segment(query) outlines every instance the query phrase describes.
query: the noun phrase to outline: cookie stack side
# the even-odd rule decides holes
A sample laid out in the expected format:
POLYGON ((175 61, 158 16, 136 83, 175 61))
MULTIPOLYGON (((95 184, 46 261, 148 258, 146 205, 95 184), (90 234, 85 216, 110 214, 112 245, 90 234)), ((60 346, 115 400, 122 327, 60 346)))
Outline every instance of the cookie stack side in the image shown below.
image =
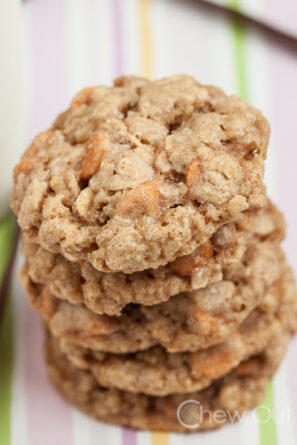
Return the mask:
MULTIPOLYGON (((297 327, 297 299, 294 281, 280 245, 285 235, 284 218, 267 197, 262 181, 270 127, 260 112, 234 96, 226 96, 220 89, 202 85, 186 75, 173 77, 152 82, 142 78, 126 77, 116 79, 113 88, 97 87, 85 89, 75 97, 69 109, 60 115, 49 130, 37 136, 14 170, 15 184, 11 201, 21 227, 25 263, 20 276, 32 307, 42 315, 46 326, 46 353, 50 378, 66 398, 89 414, 106 421, 138 428, 180 431, 187 427, 176 417, 183 402, 193 398, 211 414, 218 409, 241 413, 257 404, 264 395, 268 379, 277 369, 290 337, 297 327)), ((211 429, 219 426, 210 415, 202 417, 194 429, 211 429)))

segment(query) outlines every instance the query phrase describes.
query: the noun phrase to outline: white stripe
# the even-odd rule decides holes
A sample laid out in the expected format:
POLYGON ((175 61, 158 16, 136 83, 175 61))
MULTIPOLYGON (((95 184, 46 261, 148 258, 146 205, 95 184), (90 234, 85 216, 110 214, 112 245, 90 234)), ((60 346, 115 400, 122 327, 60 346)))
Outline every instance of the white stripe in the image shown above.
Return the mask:
POLYGON ((68 47, 70 52, 70 65, 71 79, 70 77, 71 92, 72 96, 79 90, 87 86, 102 84, 110 84, 113 76, 113 51, 112 44, 113 40, 112 35, 113 31, 111 7, 111 2, 107 0, 102 0, 99 2, 95 0, 90 0, 86 9, 85 3, 80 0, 68 0, 70 17, 69 24, 69 31, 67 34, 69 37, 68 47), (90 51, 90 46, 94 50, 90 51))
POLYGON ((216 29, 213 30, 213 34, 216 47, 216 58, 215 75, 213 78, 213 84, 219 86, 228 94, 234 94, 236 91, 237 79, 236 72, 234 68, 234 45, 233 38, 231 30, 230 23, 224 19, 218 20, 217 21, 216 29))
POLYGON ((105 424, 101 422, 94 420, 90 420, 91 424, 91 431, 92 445, 104 444, 105 445, 122 445, 122 428, 118 426, 114 425, 105 424))
MULTIPOLYGON (((171 433, 169 436, 169 444, 172 445, 188 445, 189 441, 188 443, 189 438, 181 437, 182 436, 178 433, 171 433)), ((192 437, 194 437, 197 435, 195 433, 191 433, 196 435, 192 437)), ((197 441, 196 442, 197 444, 197 441)))
POLYGON ((96 84, 110 85, 111 81, 114 76, 114 68, 113 55, 114 51, 113 38, 113 31, 111 1, 109 0, 100 0, 102 1, 92 0, 88 12, 94 16, 94 18, 90 32, 90 38, 95 41, 93 43, 94 52, 92 55, 95 60, 95 68, 94 72, 89 66, 88 78, 90 84, 98 85, 96 84))
MULTIPOLYGON (((255 106, 263 112, 265 117, 269 119, 269 110, 267 84, 266 59, 266 47, 261 36, 253 29, 250 31, 247 27, 245 42, 245 73, 247 81, 248 102, 255 106)), ((265 165, 265 176, 264 181, 267 186, 268 195, 276 200, 277 190, 277 183, 276 152, 270 143, 267 159, 265 165)), ((253 413, 249 413, 242 425, 242 443, 246 445, 259 443, 259 426, 253 413)), ((240 4, 243 9, 247 7, 254 10, 262 8, 262 0, 241 0, 240 4)))
POLYGON ((255 411, 251 412, 251 411, 246 414, 241 422, 241 427, 240 431, 241 437, 241 441, 242 445, 251 445, 251 444, 255 445, 259 443, 259 429, 258 424, 256 420, 255 411))
POLYGON ((22 120, 20 114, 21 77, 20 75, 21 49, 20 18, 21 14, 20 7, 20 3, 18 0, 0 1, 0 58, 1 62, 0 79, 0 95, 1 99, 0 116, 1 125, 0 130, 1 159, 0 170, 0 218, 4 217, 8 210, 9 206, 9 196, 12 184, 12 176, 11 172, 19 157, 21 144, 20 135, 20 124, 22 120))
POLYGON ((232 61, 233 51, 230 31, 225 21, 209 15, 195 3, 183 2, 173 2, 169 0, 154 0, 152 4, 153 30, 154 36, 153 40, 154 46, 153 51, 156 68, 155 77, 162 77, 179 73, 185 73, 193 76, 199 81, 206 84, 219 85, 229 92, 233 91, 234 78, 232 61))
POLYGON ((88 34, 89 30, 86 27, 85 8, 83 3, 79 0, 68 0, 69 19, 69 29, 66 34, 69 38, 67 45, 70 52, 70 70, 71 76, 69 80, 71 96, 72 96, 79 90, 87 86, 85 81, 86 75, 86 71, 88 64, 87 52, 86 49, 88 41, 88 34))
MULTIPOLYGON (((267 46, 261 35, 254 30, 250 31, 247 30, 246 47, 246 67, 248 83, 248 90, 251 96, 247 98, 253 105, 262 110, 266 118, 270 121, 273 113, 268 98, 268 87, 267 46)), ((278 176, 277 159, 277 148, 275 145, 272 132, 272 137, 268 149, 267 159, 265 163, 265 176, 264 181, 267 186, 269 196, 275 201, 277 197, 278 184, 279 180, 278 176)), ((257 3, 257 7, 261 9, 261 1, 253 0, 253 3, 257 3)), ((250 2, 250 0, 242 0, 243 5, 250 2)))
POLYGON ((69 19, 69 31, 66 33, 69 38, 67 45, 70 52, 70 70, 71 76, 69 80, 71 94, 72 96, 79 90, 86 86, 85 79, 85 72, 87 65, 87 54, 85 50, 87 43, 88 30, 85 29, 85 9, 83 3, 79 0, 68 0, 69 19))
MULTIPOLYGON (((18 276, 23 260, 20 251, 20 244, 16 256, 16 260, 12 275, 12 312, 13 334, 13 374, 11 416, 11 445, 27 445, 26 403, 25 370, 26 350, 24 346, 25 332, 25 312, 27 304, 27 297, 19 282, 18 276)), ((32 28, 32 4, 21 5, 20 17, 21 53, 21 87, 20 108, 21 122, 19 139, 19 143, 14 150, 19 157, 23 149, 29 142, 30 137, 27 131, 30 115, 31 99, 31 56, 30 35, 32 28)))
POLYGON ((279 444, 295 445, 294 431, 292 415, 290 403, 290 398, 288 384, 288 363, 285 359, 274 378, 274 396, 275 416, 275 420, 277 425, 277 429, 278 437, 279 444))
POLYGON ((138 431, 137 434, 137 445, 150 445, 151 443, 151 433, 146 431, 138 431))
POLYGON ((73 407, 72 413, 73 429, 73 445, 98 445, 98 443, 102 443, 105 445, 121 445, 121 427, 106 424, 90 417, 89 417, 73 407))
POLYGON ((32 4, 29 2, 24 5, 22 9, 21 32, 21 53, 22 57, 21 64, 21 80, 22 84, 21 93, 21 107, 22 125, 21 129, 22 141, 19 148, 19 156, 23 153, 24 149, 31 141, 31 135, 28 134, 28 130, 32 113, 32 84, 31 80, 32 76, 32 49, 31 45, 32 39, 31 35, 33 27, 33 9, 32 4))
POLYGON ((91 445, 91 421, 86 415, 74 408, 72 410, 73 438, 73 445, 91 445))
MULTIPOLYGON (((152 0, 150 4, 151 6, 151 22, 152 24, 151 29, 153 29, 152 34, 152 47, 153 67, 154 71, 152 74, 153 78, 160 78, 168 76, 170 71, 170 48, 167 35, 168 31, 169 21, 171 20, 168 9, 168 4, 166 0, 152 0)), ((138 27, 139 36, 137 42, 139 51, 142 51, 141 40, 140 35, 141 31, 140 24, 138 27)), ((172 5, 172 10, 174 9, 172 5)), ((172 42, 173 46, 174 42, 172 42)))
POLYGON ((123 29, 124 37, 123 35, 124 51, 124 62, 125 74, 136 75, 142 75, 140 53, 140 47, 136 44, 140 41, 139 34, 140 36, 139 21, 139 0, 125 0, 125 5, 122 9, 123 17, 123 29))

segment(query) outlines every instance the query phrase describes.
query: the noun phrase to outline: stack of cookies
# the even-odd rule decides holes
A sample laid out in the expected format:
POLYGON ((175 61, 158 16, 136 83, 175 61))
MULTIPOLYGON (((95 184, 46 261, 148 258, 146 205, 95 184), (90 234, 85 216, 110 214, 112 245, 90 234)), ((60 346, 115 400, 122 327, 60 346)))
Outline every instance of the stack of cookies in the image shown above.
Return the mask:
POLYGON ((263 183, 263 167, 269 136, 269 125, 260 112, 234 96, 227 96, 218 88, 202 85, 188 76, 176 76, 152 82, 142 78, 124 77, 116 79, 112 88, 99 86, 81 91, 49 130, 38 135, 15 168, 12 207, 21 226, 25 261, 21 277, 33 308, 42 314, 46 328, 46 354, 50 379, 69 401, 91 415, 105 421, 137 428, 178 431, 216 428, 227 422, 234 413, 241 414, 263 400, 267 384, 283 357, 289 340, 297 325, 297 300, 294 280, 280 246, 285 234, 283 217, 267 197, 263 183), (226 413, 225 417, 214 415, 218 409, 226 413), (197 406, 194 416, 187 403, 197 406))

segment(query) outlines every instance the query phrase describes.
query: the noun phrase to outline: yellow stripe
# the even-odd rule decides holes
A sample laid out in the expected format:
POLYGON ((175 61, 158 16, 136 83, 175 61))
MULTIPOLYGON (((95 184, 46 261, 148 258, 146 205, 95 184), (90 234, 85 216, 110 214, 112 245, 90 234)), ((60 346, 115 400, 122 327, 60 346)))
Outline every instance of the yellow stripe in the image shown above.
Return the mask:
POLYGON ((144 76, 150 78, 152 77, 152 51, 151 38, 149 18, 150 0, 140 0, 140 15, 141 37, 141 51, 142 67, 142 71, 144 76))
POLYGON ((151 445, 169 445, 169 434, 161 432, 152 432, 151 435, 151 445))

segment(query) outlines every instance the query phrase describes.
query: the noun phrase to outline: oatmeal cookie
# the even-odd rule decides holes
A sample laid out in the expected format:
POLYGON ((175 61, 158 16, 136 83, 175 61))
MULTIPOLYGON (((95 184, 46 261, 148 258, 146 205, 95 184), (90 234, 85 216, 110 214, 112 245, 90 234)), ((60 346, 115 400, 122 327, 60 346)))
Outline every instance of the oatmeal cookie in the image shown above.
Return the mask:
POLYGON ((263 167, 269 136, 269 125, 260 112, 234 96, 226 96, 220 89, 202 85, 190 77, 181 75, 150 82, 142 78, 124 77, 115 80, 113 88, 99 86, 83 90, 74 99, 69 109, 60 115, 52 127, 36 137, 14 170, 14 187, 11 204, 21 228, 32 241, 55 253, 60 253, 70 261, 88 261, 99 271, 132 273, 150 268, 154 269, 173 261, 178 257, 190 254, 209 239, 220 226, 235 219, 252 204, 261 201, 263 167))
MULTIPOLYGON (((290 336, 290 332, 284 331, 274 339, 268 348, 259 355, 249 358, 224 377, 215 381, 207 388, 201 391, 187 394, 176 394, 163 397, 157 397, 140 394, 135 394, 113 388, 105 388, 100 386, 94 376, 90 371, 79 369, 72 364, 61 351, 57 343, 52 337, 47 338, 46 351, 49 378, 61 394, 70 402, 91 416, 109 423, 122 425, 138 429, 145 429, 161 431, 185 431, 208 430, 221 427, 232 417, 236 414, 242 415, 248 410, 256 406, 264 400, 267 386, 270 378, 277 369, 285 353, 290 336), (198 416, 196 427, 190 430, 177 420, 177 412, 180 405, 189 400, 196 400, 202 408, 202 416, 198 416), (217 418, 214 414, 219 410, 225 412, 227 416, 217 418)), ((180 418, 185 421, 181 412, 180 418)))
POLYGON ((283 329, 292 331, 296 328, 297 318, 297 295, 294 280, 290 268, 284 267, 280 278, 271 289, 260 306, 253 311, 240 327, 222 342, 209 348, 193 352, 169 353, 159 346, 131 354, 118 354, 104 353, 75 345, 64 339, 60 341, 60 346, 67 357, 75 366, 91 371, 101 386, 112 387, 131 392, 160 396, 177 393, 185 393, 200 390, 210 385, 212 381, 224 376, 243 361, 254 355, 258 354, 266 348, 274 336, 279 335, 283 329))
MULTIPOLYGON (((272 241, 279 242, 284 238, 285 231, 284 218, 272 203, 268 202, 264 209, 244 212, 243 216, 235 223, 230 223, 222 227, 214 234, 212 238, 190 255, 178 258, 173 262, 154 270, 152 269, 128 275, 121 273, 106 273, 97 271, 87 262, 76 263, 68 261, 60 254, 52 253, 35 244, 30 243, 23 235, 23 252, 26 259, 26 272, 34 283, 46 285, 51 293, 61 299, 76 304, 83 304, 91 311, 98 314, 119 315, 123 307, 130 303, 146 305, 150 306, 167 300, 172 296, 182 292, 192 291, 222 280, 227 271, 243 260, 244 256, 249 257, 246 251, 255 249, 259 253, 258 264, 259 272, 264 270, 260 263, 266 262, 263 279, 267 279, 267 269, 271 269, 272 281, 268 282, 268 286, 276 279, 274 264, 276 260, 268 257, 264 242, 272 241)), ((251 267, 250 275, 252 279, 255 262, 247 264, 251 267)), ((255 290, 260 297, 263 293, 261 287, 255 290)))
POLYGON ((55 336, 67 339, 75 344, 106 352, 121 353, 134 352, 159 344, 171 352, 192 351, 210 346, 220 341, 232 332, 262 300, 273 282, 278 278, 283 260, 283 255, 279 245, 269 240, 250 244, 241 261, 224 272, 224 279, 194 292, 176 295, 166 302, 151 306, 128 304, 119 316, 96 315, 82 305, 72 304, 57 298, 51 293, 49 287, 34 283, 29 277, 26 264, 21 277, 22 281, 30 297, 30 303, 32 307, 41 313, 48 324, 50 330, 55 336))

